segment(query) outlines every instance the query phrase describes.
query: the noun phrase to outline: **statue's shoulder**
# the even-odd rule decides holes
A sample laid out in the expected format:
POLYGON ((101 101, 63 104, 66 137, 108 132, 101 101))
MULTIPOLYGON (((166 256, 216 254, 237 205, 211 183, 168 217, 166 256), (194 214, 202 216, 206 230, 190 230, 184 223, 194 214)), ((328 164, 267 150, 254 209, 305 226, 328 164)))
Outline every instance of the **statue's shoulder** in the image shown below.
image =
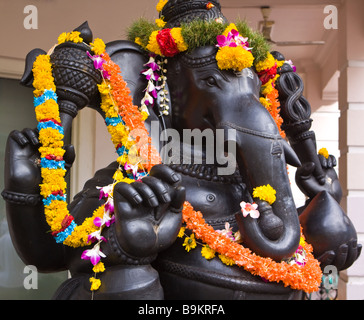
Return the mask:
POLYGON ((108 166, 102 169, 98 170, 92 178, 86 181, 83 190, 76 194, 74 198, 76 202, 82 199, 89 198, 99 198, 100 192, 101 191, 97 188, 101 186, 106 186, 113 183, 113 176, 115 172, 118 167, 118 163, 115 161, 108 166))

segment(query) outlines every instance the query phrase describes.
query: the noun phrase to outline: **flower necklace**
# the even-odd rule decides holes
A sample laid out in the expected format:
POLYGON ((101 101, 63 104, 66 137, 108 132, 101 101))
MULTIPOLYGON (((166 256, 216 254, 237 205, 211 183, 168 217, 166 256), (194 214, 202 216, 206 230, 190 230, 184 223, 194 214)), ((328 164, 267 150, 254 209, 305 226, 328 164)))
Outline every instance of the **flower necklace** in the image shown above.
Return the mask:
MULTIPOLYGON (((39 133, 42 183, 40 185, 41 194, 43 198, 45 216, 55 241, 74 248, 86 246, 96 241, 94 248, 83 252, 81 258, 92 262, 95 274, 106 270, 100 258, 105 256, 100 250, 100 243, 106 239, 101 236, 103 228, 111 225, 114 221, 114 209, 112 193, 114 184, 122 181, 130 183, 140 179, 148 173, 153 164, 160 163, 160 158, 158 153, 151 144, 151 139, 144 125, 144 121, 148 115, 144 112, 139 112, 138 108, 132 104, 130 92, 121 76, 119 67, 112 61, 105 51, 105 45, 101 39, 95 39, 90 48, 95 55, 88 54, 93 61, 95 68, 100 70, 104 81, 98 86, 101 97, 101 108, 106 114, 105 122, 113 143, 119 156, 117 160, 119 166, 113 177, 114 181, 110 186, 100 188, 100 199, 106 199, 105 203, 94 211, 92 217, 86 218, 81 225, 77 225, 67 209, 66 195, 65 168, 63 142, 64 133, 60 120, 55 84, 52 74, 52 66, 48 55, 39 55, 33 65, 34 104, 39 133), (121 169, 122 167, 127 173, 126 178, 121 169)), ((79 32, 75 31, 70 33, 63 33, 58 39, 59 44, 68 41, 79 43, 83 42, 79 32)), ((91 290, 97 290, 101 284, 100 280, 92 276, 91 281, 91 290)))
MULTIPOLYGON (((94 211, 92 217, 86 218, 81 225, 77 225, 67 209, 66 196, 65 168, 63 144, 63 130, 60 121, 55 84, 52 75, 52 66, 48 55, 38 56, 33 66, 34 82, 34 103, 39 133, 42 183, 40 186, 46 220, 56 241, 72 247, 81 247, 96 243, 92 249, 85 250, 80 258, 91 261, 95 275, 106 270, 100 259, 105 257, 100 248, 101 243, 106 240, 102 237, 102 229, 114 223, 114 208, 112 192, 115 184, 122 181, 130 183, 147 175, 153 164, 160 163, 159 153, 151 145, 151 140, 144 125, 144 121, 148 115, 144 109, 140 110, 132 104, 130 92, 121 76, 119 67, 112 61, 105 51, 105 46, 101 39, 96 39, 90 46, 94 55, 88 54, 94 62, 95 68, 100 70, 104 81, 98 86, 102 100, 100 105, 106 116, 105 121, 113 143, 119 156, 117 160, 120 165, 113 177, 114 181, 110 186, 100 187, 100 198, 106 199, 105 203, 94 211), (136 161, 129 163, 131 153, 136 161), (121 169, 122 167, 127 173, 126 178, 121 169), (148 142, 140 144, 140 139, 148 142)), ((183 209, 183 220, 199 239, 206 243, 210 249, 215 251, 254 274, 258 274, 270 281, 283 281, 284 285, 289 285, 296 289, 312 291, 318 288, 317 280, 321 270, 311 254, 312 249, 306 243, 304 248, 308 253, 307 262, 304 267, 297 269, 297 265, 291 265, 286 272, 286 262, 277 263, 268 258, 257 257, 247 249, 223 236, 205 223, 201 213, 196 213, 187 201, 183 209), (271 266, 275 266, 278 272, 272 272, 271 266)), ((60 35, 59 43, 66 41, 83 42, 78 32, 73 32, 60 35)), ((101 286, 101 281, 95 277, 90 277, 91 291, 97 290, 101 286)))

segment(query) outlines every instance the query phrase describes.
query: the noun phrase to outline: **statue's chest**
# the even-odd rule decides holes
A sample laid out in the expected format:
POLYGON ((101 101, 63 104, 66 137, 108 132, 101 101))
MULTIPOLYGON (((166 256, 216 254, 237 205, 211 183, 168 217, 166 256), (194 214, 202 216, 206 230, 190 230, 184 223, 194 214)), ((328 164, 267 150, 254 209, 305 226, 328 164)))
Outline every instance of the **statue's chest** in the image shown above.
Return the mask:
POLYGON ((204 171, 200 170, 202 166, 195 166, 195 172, 192 166, 175 166, 174 170, 179 171, 182 175, 182 184, 186 189, 186 200, 191 203, 195 210, 201 211, 203 214, 205 219, 218 219, 230 216, 240 210, 240 202, 244 200, 244 185, 238 175, 232 176, 218 176, 213 174, 213 170, 203 167, 204 171))

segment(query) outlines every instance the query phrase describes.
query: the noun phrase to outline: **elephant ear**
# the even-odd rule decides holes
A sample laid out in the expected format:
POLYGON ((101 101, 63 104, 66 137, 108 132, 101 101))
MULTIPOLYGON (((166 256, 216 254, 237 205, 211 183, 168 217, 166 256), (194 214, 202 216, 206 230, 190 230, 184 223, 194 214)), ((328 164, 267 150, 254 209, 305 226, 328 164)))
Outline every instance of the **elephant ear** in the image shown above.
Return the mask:
MULTIPOLYGON (((134 105, 140 106, 142 100, 148 83, 144 75, 140 74, 145 67, 144 65, 148 62, 149 58, 148 54, 138 45, 132 41, 124 40, 118 40, 108 43, 106 46, 106 51, 114 63, 116 63, 120 68, 122 77, 127 84, 127 87, 130 89, 134 105)), ((166 128, 166 120, 160 115, 159 104, 160 97, 159 96, 153 108, 153 109, 148 108, 150 115, 146 121, 145 124, 149 132, 156 135, 151 138, 155 141, 155 139, 159 139, 159 135, 162 130, 166 128), (151 121, 159 121, 159 132, 151 132, 151 121)))
POLYGON ((130 41, 124 40, 120 40, 111 42, 106 45, 106 51, 114 63, 116 63, 120 68, 122 77, 126 82, 133 98, 133 102, 135 105, 139 105, 142 97, 142 92, 146 87, 147 83, 145 78, 141 73, 144 67, 144 65, 148 60, 148 55, 142 49, 140 46, 130 41))

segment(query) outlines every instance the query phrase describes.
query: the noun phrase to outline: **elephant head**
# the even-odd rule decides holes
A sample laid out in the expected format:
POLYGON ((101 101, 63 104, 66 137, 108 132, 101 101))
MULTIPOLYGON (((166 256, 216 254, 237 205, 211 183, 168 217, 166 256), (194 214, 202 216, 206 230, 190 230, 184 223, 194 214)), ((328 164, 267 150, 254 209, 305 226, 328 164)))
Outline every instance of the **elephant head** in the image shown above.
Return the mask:
POLYGON ((291 192, 286 165, 287 161, 296 166, 300 165, 299 160, 293 151, 280 135, 278 128, 271 115, 259 101, 259 95, 261 82, 254 69, 248 68, 244 69, 240 72, 219 69, 216 62, 216 47, 209 46, 199 48, 190 53, 178 56, 168 61, 168 83, 171 100, 171 122, 173 127, 181 131, 185 129, 224 129, 224 143, 234 143, 236 147, 236 158, 239 169, 252 201, 259 204, 260 218, 257 220, 237 214, 237 218, 244 242, 249 248, 258 254, 278 260, 289 257, 297 248, 300 237, 300 227, 296 209, 291 192), (254 188, 270 184, 276 191, 276 200, 272 205, 251 196, 254 188))

